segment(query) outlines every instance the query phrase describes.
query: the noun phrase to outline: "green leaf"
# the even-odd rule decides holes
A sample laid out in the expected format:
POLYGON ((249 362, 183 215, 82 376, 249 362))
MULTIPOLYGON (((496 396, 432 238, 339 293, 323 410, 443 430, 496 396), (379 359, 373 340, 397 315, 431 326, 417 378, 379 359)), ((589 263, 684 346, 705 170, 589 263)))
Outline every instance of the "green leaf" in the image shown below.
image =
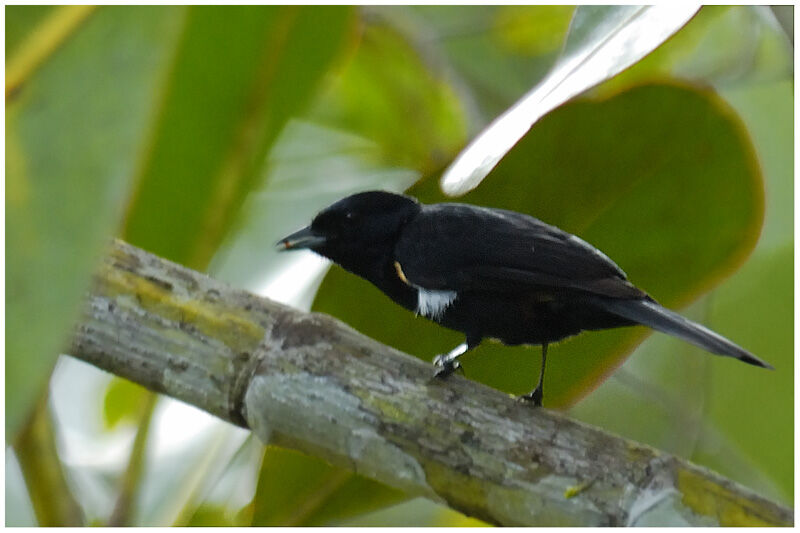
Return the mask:
POLYGON ((490 525, 478 519, 469 517, 427 498, 417 497, 401 503, 355 517, 335 524, 339 527, 394 527, 401 526, 406 528, 421 527, 490 527, 490 525))
POLYGON ((778 491, 769 491, 769 486, 755 484, 734 467, 720 463, 712 443, 701 450, 709 465, 724 474, 789 503, 793 501, 794 480, 786 464, 791 464, 794 451, 792 399, 794 395, 793 288, 794 259, 793 210, 794 184, 793 99, 793 84, 790 78, 779 83, 759 84, 728 91, 724 94, 742 115, 753 137, 767 181, 767 208, 764 227, 757 247, 748 263, 714 294, 710 314, 712 327, 737 332, 743 344, 775 366, 776 372, 746 373, 732 365, 716 367, 708 385, 708 416, 717 429, 728 437, 748 459, 777 485, 778 491), (717 394, 723 387, 727 394, 717 394))
MULTIPOLYGON (((49 42, 58 44, 37 55, 22 41, 17 53, 36 58, 30 66, 17 71, 24 73, 6 103, 6 187, 7 257, 6 432, 11 437, 41 391, 57 354, 62 350, 78 312, 94 264, 119 220, 119 214, 136 169, 150 115, 158 94, 158 83, 168 63, 177 33, 181 9, 146 7, 100 7, 79 24, 70 26, 72 32, 49 42)), ((50 16, 62 16, 67 8, 58 8, 50 16)))
POLYGON ((767 181, 766 209, 764 227, 759 240, 759 253, 762 248, 766 251, 779 249, 794 241, 794 204, 792 200, 794 193, 794 173, 793 96, 794 86, 791 76, 773 83, 757 83, 723 91, 722 94, 743 118, 759 154, 759 160, 767 181))
MULTIPOLYGON (((599 247, 627 271, 630 279, 668 307, 683 306, 719 282, 742 262, 757 240, 763 213, 763 186, 751 146, 736 116, 714 94, 671 85, 651 85, 632 89, 607 100, 571 102, 546 117, 511 151, 486 182, 463 198, 466 202, 526 212, 575 234, 599 247)), ((335 268, 330 271, 318 293, 314 309, 335 315, 369 336, 427 360, 461 342, 463 335, 445 330, 398 307, 365 281, 335 268)), ((647 332, 643 327, 586 333, 551 347, 546 384, 545 406, 564 407, 587 393, 615 369, 647 332)), ((539 352, 488 342, 463 358, 467 376, 514 394, 528 392, 535 383, 539 352)), ((434 180, 424 181, 408 191, 427 203, 445 200, 434 180)), ((737 339, 734 331, 721 330, 725 334, 737 339)))
POLYGON ((432 67, 405 37, 385 24, 372 23, 366 26, 362 39, 354 56, 335 83, 319 100, 310 116, 313 120, 359 135, 376 143, 383 149, 385 164, 413 169, 424 174, 441 170, 466 143, 466 128, 464 112, 453 88, 442 72, 432 67))
POLYGON ((113 430, 120 422, 138 422, 147 401, 147 396, 151 393, 144 388, 126 379, 114 377, 107 387, 103 401, 103 423, 106 430, 113 430))
POLYGON ((696 6, 582 6, 576 9, 561 58, 547 76, 472 141, 450 166, 442 177, 441 183, 444 191, 451 196, 462 194, 476 187, 509 151, 541 117, 573 97, 622 71, 649 53, 684 25, 698 11, 696 6))
POLYGON ((379 508, 405 499, 405 494, 315 458, 293 451, 271 446, 266 449, 254 501, 253 526, 307 526, 322 525, 379 508))
POLYGON ((239 527, 248 526, 247 522, 243 520, 237 515, 231 513, 230 510, 223 506, 202 504, 196 511, 187 525, 191 527, 239 527))
POLYGON ((543 77, 555 61, 566 36, 566 26, 574 9, 570 6, 513 6, 475 5, 454 7, 446 5, 374 6, 370 11, 379 13, 381 18, 404 35, 430 66, 446 78, 460 99, 469 121, 470 134, 478 133, 492 118, 504 111, 543 77))
POLYGON ((5 55, 6 59, 14 56, 19 46, 34 29, 41 25, 42 21, 53 11, 54 6, 48 5, 13 5, 6 6, 5 45, 5 55))
POLYGON ((393 505, 409 498, 406 494, 390 487, 360 476, 344 471, 348 478, 336 490, 331 492, 316 508, 314 513, 310 515, 303 525, 309 526, 338 525, 348 518, 358 516, 393 505))
MULTIPOLYGON (((791 406, 794 390, 793 296, 791 290, 794 250, 791 242, 782 248, 755 257, 722 288, 715 292, 711 307, 710 326, 725 331, 736 332, 737 340, 775 366, 775 372, 753 372, 735 365, 715 365, 708 383, 707 410, 709 418, 722 433, 728 435, 751 462, 772 478, 780 489, 780 494, 772 490, 768 497, 781 498, 788 504, 792 503, 793 476, 788 467, 794 458, 793 429, 794 412, 791 406)), ((716 456, 713 442, 700 447, 708 465, 727 476, 747 484, 753 483, 730 463, 726 464, 716 456)), ((753 487, 764 491, 769 487, 753 487)))
POLYGON ((177 53, 165 85, 158 122, 151 136, 149 150, 144 156, 135 199, 128 212, 125 239, 160 255, 196 268, 204 268, 234 221, 235 215, 245 196, 257 183, 266 153, 290 116, 301 110, 341 50, 352 26, 351 9, 337 6, 201 6, 189 8, 177 53))
POLYGON ((558 50, 563 43, 563 35, 568 29, 575 7, 567 5, 535 6, 516 5, 501 7, 494 22, 494 33, 501 44, 509 51, 527 55, 538 55, 558 50))

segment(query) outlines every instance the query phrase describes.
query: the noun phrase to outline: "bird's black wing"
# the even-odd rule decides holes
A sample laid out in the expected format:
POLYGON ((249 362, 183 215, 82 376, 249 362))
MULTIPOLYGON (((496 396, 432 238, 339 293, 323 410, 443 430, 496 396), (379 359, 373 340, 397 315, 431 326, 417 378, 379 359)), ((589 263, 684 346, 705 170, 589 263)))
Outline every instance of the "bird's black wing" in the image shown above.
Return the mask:
POLYGON ((409 283, 430 290, 465 290, 478 288, 502 291, 516 291, 531 288, 571 289, 614 298, 640 298, 646 295, 627 281, 624 272, 604 254, 579 238, 529 216, 510 211, 459 204, 436 204, 427 206, 404 227, 395 249, 395 255, 400 271, 409 283))

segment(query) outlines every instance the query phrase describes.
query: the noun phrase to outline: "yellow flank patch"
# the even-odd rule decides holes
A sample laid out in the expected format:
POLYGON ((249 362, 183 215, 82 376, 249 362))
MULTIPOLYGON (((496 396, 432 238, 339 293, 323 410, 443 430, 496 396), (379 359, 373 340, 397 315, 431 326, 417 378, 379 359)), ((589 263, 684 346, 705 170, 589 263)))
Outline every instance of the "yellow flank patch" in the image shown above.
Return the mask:
POLYGON ((410 284, 404 273, 400 264, 398 261, 394 261, 394 266, 398 276, 405 284, 410 285, 410 284))

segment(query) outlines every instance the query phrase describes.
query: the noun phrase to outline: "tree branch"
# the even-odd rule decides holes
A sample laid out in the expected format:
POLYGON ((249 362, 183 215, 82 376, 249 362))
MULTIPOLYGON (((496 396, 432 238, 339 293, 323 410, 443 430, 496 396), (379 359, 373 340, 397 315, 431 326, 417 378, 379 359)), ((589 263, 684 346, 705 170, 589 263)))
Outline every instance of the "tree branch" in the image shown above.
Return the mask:
POLYGON ((492 523, 506 525, 792 525, 794 513, 721 476, 670 455, 567 418, 556 412, 523 405, 503 393, 454 375, 445 380, 432 379, 432 366, 369 339, 327 315, 303 313, 237 289, 117 241, 97 274, 83 319, 76 329, 70 353, 108 371, 194 405, 232 423, 249 428, 264 442, 302 450, 414 495, 421 495, 492 523))

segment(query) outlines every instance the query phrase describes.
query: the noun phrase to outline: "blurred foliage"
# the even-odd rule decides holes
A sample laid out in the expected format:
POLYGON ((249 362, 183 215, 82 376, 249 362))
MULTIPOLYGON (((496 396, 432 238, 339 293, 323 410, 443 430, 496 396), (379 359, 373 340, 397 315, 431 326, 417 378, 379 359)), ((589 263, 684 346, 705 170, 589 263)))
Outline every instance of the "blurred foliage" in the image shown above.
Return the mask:
POLYGON ((150 134, 147 153, 141 154, 140 175, 127 216, 123 236, 127 241, 165 257, 198 269, 204 269, 228 229, 245 195, 252 189, 266 153, 285 123, 308 99, 328 65, 336 58, 350 23, 350 10, 336 7, 279 7, 247 6, 232 10, 222 6, 188 7, 179 44, 161 95, 156 123, 150 134))
MULTIPOLYGON (((31 30, 31 40, 18 43, 18 53, 26 56, 36 69, 20 69, 27 74, 6 101, 6 145, 7 299, 6 420, 7 438, 14 434, 45 385, 47 377, 75 317, 91 273, 123 205, 147 128, 148 111, 157 103, 158 82, 166 66, 179 29, 179 12, 170 8, 119 8, 98 10, 73 28, 74 32, 51 56, 35 60, 26 53, 26 46, 40 51, 41 33, 31 30)), ((53 27, 52 18, 71 17, 72 6, 50 10, 40 21, 53 27)), ((22 5, 8 10, 7 24, 14 26, 15 15, 27 11, 22 5)))
MULTIPOLYGON (((438 175, 475 134, 543 78, 562 50, 573 9, 567 6, 173 7, 99 7, 9 6, 6 11, 6 74, 23 82, 6 86, 7 329, 6 426, 10 442, 42 391, 105 240, 114 234, 237 285, 307 307, 323 266, 300 254, 277 256, 271 246, 278 237, 306 223, 316 210, 348 193, 370 188, 410 191, 425 201, 439 201, 438 175), (305 279, 290 275, 307 267, 305 279)), ((663 335, 651 336, 613 376, 571 409, 574 416, 700 462, 770 496, 792 501, 793 368, 792 347, 792 48, 768 7, 711 5, 643 61, 542 119, 480 187, 460 200, 521 210, 578 234, 607 252, 637 283, 669 306, 681 306, 706 294, 686 311, 777 366, 771 374, 715 357, 663 335), (756 241, 765 203, 764 228, 751 258, 725 282, 756 241)), ((211 420, 195 433, 170 437, 164 411, 182 409, 163 401, 143 451, 144 463, 131 517, 134 525, 473 525, 478 523, 424 500, 408 500, 396 491, 296 452, 262 446, 239 429, 211 420)), ((63 412, 98 403, 96 426, 107 432, 75 440, 75 429, 61 419, 22 449, 7 452, 7 466, 18 459, 24 476, 36 471, 29 461, 36 446, 58 446, 68 483, 41 481, 27 490, 35 508, 50 494, 72 490, 88 524, 107 524, 127 459, 123 450, 114 466, 102 465, 74 443, 112 438, 130 443, 147 394, 137 386, 114 378, 98 398, 95 388, 78 381, 55 401, 63 412)), ((316 302, 357 328, 427 359, 461 341, 459 336, 396 308, 367 283, 332 269, 316 302)), ((648 332, 630 329, 588 334, 553 347, 545 402, 552 406, 573 404, 619 365, 648 332)), ((465 359, 467 376, 517 394, 532 388, 539 351, 487 345, 465 359)), ((21 502, 26 488, 16 468, 7 469, 7 502, 21 502)), ((28 514, 15 503, 6 525, 30 525, 28 514)), ((98 376, 81 367, 88 383, 98 376)))
MULTIPOLYGON (((792 84, 788 80, 731 89, 723 92, 739 112, 748 126, 759 153, 767 180, 767 207, 765 223, 759 243, 748 263, 723 286, 710 296, 709 323, 716 328, 726 328, 741 335, 741 342, 771 361, 777 369, 776 375, 749 375, 732 366, 718 367, 710 377, 706 415, 741 452, 772 485, 763 484, 768 494, 788 502, 793 502, 794 483, 791 466, 794 458, 794 411, 787 399, 793 396, 794 386, 794 297, 789 285, 794 269, 793 218, 791 200, 794 196, 793 126, 792 84), (769 435, 769 453, 764 453, 764 435, 769 435), (742 424, 743 419, 753 423, 742 424)), ((751 481, 715 455, 712 448, 705 454, 711 467, 745 484, 751 481)))
POLYGON ((267 446, 258 485, 253 501, 253 526, 316 526, 354 516, 403 500, 407 497, 400 492, 360 476, 352 475, 349 471, 334 467, 321 460, 293 451, 267 446))
POLYGON ((527 19, 538 19, 541 14, 548 22, 553 20, 553 6, 524 7, 520 6, 462 6, 455 10, 447 6, 422 5, 410 7, 395 6, 375 9, 381 18, 400 30, 419 51, 420 55, 435 66, 455 88, 472 121, 470 131, 474 134, 515 101, 545 75, 557 57, 566 33, 566 27, 553 27, 554 32, 548 36, 539 35, 532 29, 525 29, 518 25, 513 27, 511 40, 517 43, 539 39, 559 42, 558 46, 552 48, 544 46, 535 51, 529 47, 510 46, 507 27, 523 10, 527 19))
POLYGON ((137 421, 141 414, 146 401, 148 390, 126 379, 114 377, 106 389, 103 401, 103 422, 106 430, 113 430, 120 423, 129 423, 137 421))
POLYGON ((574 6, 559 5, 547 6, 518 6, 505 6, 498 13, 494 21, 492 32, 503 46, 510 52, 527 55, 535 56, 556 51, 562 47, 563 43, 562 35, 567 31, 575 9, 574 6))
POLYGON ((452 159, 465 141, 465 127, 460 104, 452 89, 425 61, 404 37, 385 24, 365 27, 359 48, 332 87, 323 94, 310 115, 312 119, 335 128, 355 133, 378 144, 382 149, 384 160, 391 165, 399 165, 426 173, 438 170, 452 159))
POLYGON ((19 434, 15 443, 18 452, 17 456, 28 488, 31 492, 31 498, 39 525, 48 527, 59 526, 78 526, 83 524, 82 511, 70 491, 57 451, 54 433, 45 399, 43 396, 28 421, 19 434))
POLYGON ((52 12, 54 6, 40 5, 22 7, 16 6, 8 6, 6 14, 13 23, 5 25, 5 58, 13 57, 17 52, 20 44, 42 21, 42 20, 52 12))

